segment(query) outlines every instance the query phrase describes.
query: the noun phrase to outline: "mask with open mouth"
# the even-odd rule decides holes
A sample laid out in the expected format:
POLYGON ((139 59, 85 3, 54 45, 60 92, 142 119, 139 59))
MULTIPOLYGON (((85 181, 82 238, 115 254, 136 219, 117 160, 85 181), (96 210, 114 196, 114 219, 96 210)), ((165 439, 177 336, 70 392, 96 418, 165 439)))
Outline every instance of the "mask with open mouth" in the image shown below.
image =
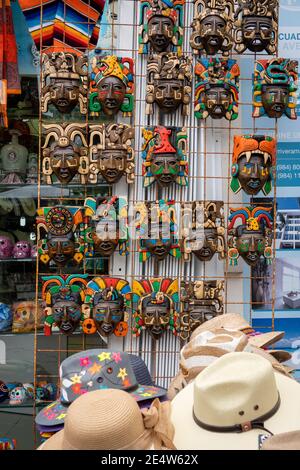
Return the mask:
POLYGON ((181 256, 180 246, 178 240, 175 209, 173 200, 160 200, 155 202, 143 202, 135 204, 136 228, 139 245, 140 261, 143 262, 152 256, 158 261, 162 261, 169 255, 178 258, 181 256))
POLYGON ((74 123, 64 123, 60 125, 56 124, 43 125, 43 133, 45 140, 43 147, 43 156, 42 169, 47 185, 57 181, 64 185, 69 183, 79 174, 81 183, 86 185, 89 171, 88 152, 88 146, 86 138, 86 124, 74 123))
POLYGON ((276 52, 277 37, 278 33, 278 0, 262 0, 258 2, 250 0, 238 0, 238 7, 235 13, 235 49, 238 53, 242 53, 247 49, 253 52, 261 52, 265 50, 268 54, 275 54, 276 52))
POLYGON ((118 246, 120 255, 128 255, 128 237, 127 214, 127 204, 125 199, 114 196, 107 198, 101 197, 97 199, 90 197, 86 198, 84 207, 86 216, 88 220, 88 227, 85 235, 87 246, 86 257, 98 256, 107 258, 113 254, 118 246))
POLYGON ((175 111, 181 106, 183 115, 188 115, 191 91, 192 70, 191 59, 186 56, 179 56, 174 53, 151 54, 148 59, 147 70, 146 114, 153 114, 153 106, 155 102, 164 113, 169 113, 175 111))
POLYGON ((54 52, 42 55, 42 82, 41 105, 41 109, 43 113, 47 112, 50 104, 53 104, 60 113, 65 114, 71 113, 78 104, 81 114, 87 114, 87 81, 88 77, 87 66, 87 57, 78 55, 70 52, 54 52))
POLYGON ((47 336, 51 335, 53 326, 58 327, 61 332, 66 335, 71 335, 78 327, 84 319, 82 312, 82 306, 84 299, 84 290, 87 284, 88 275, 55 275, 51 276, 43 276, 42 279, 43 283, 42 290, 42 298, 46 303, 45 315, 44 334, 47 336))
POLYGON ((92 70, 90 78, 90 91, 89 108, 93 115, 97 115, 101 111, 108 116, 115 116, 119 111, 123 112, 124 116, 130 116, 133 109, 133 91, 134 81, 133 61, 131 58, 119 57, 111 55, 93 57, 91 64, 92 70))
POLYGON ((182 203, 181 208, 181 223, 180 230, 183 248, 184 257, 185 261, 190 261, 192 252, 200 261, 210 261, 217 252, 222 260, 225 256, 225 237, 224 210, 222 201, 195 201, 193 202, 182 203))
POLYGON ((183 340, 188 340, 192 332, 199 326, 205 322, 219 315, 223 314, 224 306, 223 308, 224 281, 218 281, 214 280, 206 281, 186 282, 184 280, 181 284, 181 309, 182 313, 180 319, 180 335, 183 340))
POLYGON ((45 207, 38 209, 37 223, 38 241, 38 245, 37 249, 40 261, 47 266, 51 261, 60 268, 64 267, 71 262, 78 264, 82 261, 84 249, 84 237, 82 233, 84 229, 83 216, 83 212, 81 207, 71 206, 55 206, 53 207, 45 207))
POLYGON ((162 187, 168 186, 175 182, 179 185, 186 186, 188 183, 187 175, 188 171, 188 166, 186 157, 187 153, 187 136, 185 128, 155 126, 157 127, 148 127, 143 130, 144 143, 142 148, 144 187, 149 187, 155 180, 162 187))
POLYGON ((196 80, 195 93, 195 116, 201 119, 205 119, 209 116, 215 119, 220 119, 224 117, 229 120, 235 120, 238 116, 239 81, 240 73, 239 67, 235 60, 219 58, 204 58, 197 61, 195 69, 196 80))
POLYGON ((98 175, 102 176, 107 183, 112 184, 117 183, 125 174, 129 185, 134 179, 134 151, 133 144, 134 132, 131 126, 124 124, 100 124, 100 125, 90 125, 90 172, 89 181, 93 183, 98 183, 98 175))
POLYGON ((232 34, 234 18, 234 4, 233 0, 194 0, 194 18, 192 24, 193 31, 190 38, 190 44, 195 54, 202 55, 204 51, 207 55, 214 55, 219 52, 224 55, 228 55, 233 45, 233 39, 232 34))
POLYGON ((141 0, 140 15, 140 20, 139 24, 140 28, 139 37, 139 53, 157 52, 158 53, 170 51, 182 53, 183 31, 183 12, 185 0, 141 0))
POLYGON ((284 114, 291 119, 296 119, 297 92, 298 84, 298 62, 290 59, 275 58, 268 60, 259 60, 255 62, 254 80, 253 87, 253 117, 258 117, 266 115, 272 118, 279 118, 284 114))
POLYGON ((167 329, 171 330, 175 336, 178 334, 179 320, 179 293, 178 280, 158 278, 147 280, 148 279, 139 280, 134 280, 132 287, 132 297, 134 313, 133 318, 133 334, 138 337, 145 328, 154 340, 158 340, 167 329))
POLYGON ((130 287, 128 282, 123 279, 108 277, 95 277, 87 284, 84 308, 84 315, 86 320, 83 324, 83 329, 85 333, 90 333, 96 330, 103 336, 107 337, 113 333, 117 336, 125 336, 128 330, 128 326, 127 322, 129 314, 127 310, 129 309, 131 304, 130 287))
POLYGON ((231 187, 234 193, 238 193, 242 188, 248 195, 256 195, 262 190, 266 196, 272 189, 272 176, 276 161, 276 140, 270 136, 260 135, 245 135, 243 136, 234 136, 234 142, 231 187))
POLYGON ((237 265, 239 256, 241 256, 247 264, 254 268, 263 256, 268 264, 271 264, 273 255, 272 248, 272 207, 264 207, 258 206, 256 207, 246 207, 235 209, 230 209, 229 223, 228 228, 228 254, 230 265, 237 265), (242 224, 236 226, 236 222, 241 218, 242 224))

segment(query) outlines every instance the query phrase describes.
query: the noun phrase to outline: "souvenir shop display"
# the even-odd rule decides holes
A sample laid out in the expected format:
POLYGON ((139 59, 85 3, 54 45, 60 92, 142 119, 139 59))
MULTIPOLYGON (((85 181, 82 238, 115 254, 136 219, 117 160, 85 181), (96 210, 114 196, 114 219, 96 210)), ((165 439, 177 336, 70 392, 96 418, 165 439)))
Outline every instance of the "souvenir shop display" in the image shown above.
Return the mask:
POLYGON ((56 206, 52 207, 44 207, 37 210, 38 254, 41 262, 46 265, 52 262, 60 268, 64 267, 70 262, 80 264, 83 259, 85 246, 84 241, 85 233, 83 208, 74 206, 56 206))
POLYGON ((90 257, 95 256, 110 257, 118 247, 119 254, 123 256, 128 255, 128 238, 127 215, 127 203, 125 199, 114 196, 107 198, 87 198, 84 203, 85 215, 89 220, 85 235, 85 238, 87 246, 85 256, 90 257))
POLYGON ((0 184, 16 184, 23 183, 25 180, 27 170, 28 160, 28 156, 29 154, 27 148, 19 143, 19 138, 21 134, 17 129, 12 129, 14 130, 10 130, 11 142, 5 145, 1 148, 0 155, 0 161, 1 169, 4 174, 4 178, 2 179, 0 184))
POLYGON ((180 231, 181 235, 183 256, 186 261, 190 261, 192 252, 200 261, 210 261, 216 253, 220 259, 224 259, 226 251, 225 226, 224 217, 224 203, 221 201, 195 201, 193 202, 186 202, 181 204, 181 222, 180 231))
POLYGON ((224 55, 228 55, 233 46, 234 40, 232 35, 234 20, 234 0, 193 0, 194 6, 194 18, 191 26, 193 31, 190 37, 190 44, 195 54, 202 55, 204 51, 207 55, 214 55, 221 52, 224 55))
POLYGON ((88 64, 87 57, 83 55, 78 56, 77 54, 70 52, 62 52, 43 53, 42 60, 42 77, 41 112, 47 113, 51 104, 62 114, 71 113, 78 104, 82 115, 87 114, 87 106, 88 100, 87 98, 88 88, 87 84, 88 74, 87 68, 88 64))
POLYGON ((47 184, 51 184, 57 181, 64 185, 70 183, 78 172, 81 184, 86 183, 89 171, 88 146, 86 132, 87 124, 77 123, 67 123, 57 124, 43 124, 43 133, 45 137, 45 141, 43 147, 43 152, 42 171, 47 184))
POLYGON ((35 325, 37 329, 41 329, 43 326, 43 311, 40 301, 36 307, 35 300, 29 301, 24 301, 14 302, 12 305, 13 316, 12 331, 14 333, 25 333, 35 331, 35 325))
POLYGON ((134 64, 132 59, 127 57, 119 57, 112 55, 93 57, 91 65, 92 69, 90 76, 90 88, 89 109, 92 114, 102 112, 108 116, 115 116, 120 110, 124 116, 131 116, 133 109, 134 99, 134 64))
POLYGON ((276 58, 268 60, 257 60, 255 63, 255 68, 253 82, 253 117, 258 117, 266 115, 271 118, 279 118, 285 114, 289 119, 297 119, 296 111, 298 82, 298 62, 290 59, 276 58))
POLYGON ((250 0, 238 0, 238 6, 235 12, 235 21, 234 25, 235 37, 235 49, 238 53, 242 53, 248 49, 249 51, 257 53, 260 52, 265 51, 270 55, 276 53, 278 30, 278 0, 262 0, 258 2, 250 0))
POLYGON ((233 192, 237 193, 242 189, 246 194, 255 195, 262 191, 265 195, 269 194, 272 189, 272 183, 276 160, 276 141, 273 137, 261 135, 243 135, 245 136, 234 135, 234 145, 232 159, 232 177, 230 186, 233 192))
POLYGON ((272 207, 266 207, 259 206, 253 207, 230 208, 228 231, 228 256, 231 265, 237 265, 240 255, 248 265, 255 266, 262 256, 267 264, 271 264, 273 255, 272 242, 273 244, 272 235, 273 233, 272 228, 273 222, 272 213, 272 207), (235 223, 240 220, 239 224, 235 223))
POLYGON ((131 126, 124 124, 113 124, 109 124, 91 125, 89 128, 90 132, 89 137, 89 143, 90 147, 89 152, 89 181, 93 183, 98 183, 98 175, 102 177, 108 184, 115 184, 125 175, 128 184, 132 183, 134 179, 135 162, 134 157, 134 131, 131 126))
POLYGON ((46 304, 45 313, 44 335, 48 336, 52 334, 52 327, 57 326, 61 332, 66 335, 71 335, 84 319, 82 312, 82 306, 85 294, 84 290, 87 284, 88 275, 61 275, 43 276, 42 297, 46 304))
POLYGON ((148 187, 156 181, 160 187, 165 187, 170 185, 175 182, 181 186, 188 186, 187 135, 185 128, 157 126, 155 127, 147 127, 142 130, 144 140, 142 148, 143 170, 143 181, 144 187, 148 187))
POLYGON ((117 337, 126 336, 128 329, 128 319, 131 312, 130 308, 131 304, 130 287, 128 282, 123 279, 108 277, 95 277, 88 282, 85 291, 85 298, 83 308, 85 319, 82 326, 83 330, 86 334, 92 334, 98 331, 101 335, 106 337, 114 333, 117 337))
POLYGON ((200 119, 205 119, 209 116, 213 119, 220 119, 224 117, 228 120, 235 120, 238 116, 239 84, 240 70, 236 60, 211 57, 213 58, 204 58, 197 61, 195 68, 196 83, 195 88, 195 116, 200 119))
POLYGON ((180 242, 177 238, 178 234, 175 208, 173 200, 164 200, 162 199, 153 203, 149 202, 140 202, 135 205, 136 231, 138 239, 139 255, 139 260, 144 263, 151 257, 158 261, 164 261, 169 255, 175 258, 181 258, 180 242))
POLYGON ((141 3, 140 8, 139 33, 139 53, 148 53, 149 51, 158 52, 166 52, 169 50, 176 52, 181 53, 183 40, 183 17, 185 0, 149 0, 151 1, 140 0, 141 3))
POLYGON ((133 280, 132 289, 132 300, 134 312, 133 319, 133 334, 139 336, 142 330, 146 330, 154 340, 158 340, 168 328, 174 335, 178 335, 180 310, 179 309, 179 285, 177 279, 169 279, 155 278, 147 280, 133 280))
POLYGON ((180 293, 181 309, 180 324, 181 322, 180 334, 181 338, 185 339, 189 338, 190 334, 200 325, 213 318, 224 313, 224 308, 223 304, 224 300, 224 281, 220 281, 214 280, 206 281, 196 280, 198 281, 190 282, 182 281, 180 293))
POLYGON ((179 55, 175 53, 162 53, 158 54, 153 54, 148 57, 147 68, 147 80, 146 103, 146 114, 153 114, 154 110, 154 104, 156 103, 159 109, 164 113, 170 113, 177 110, 180 107, 184 116, 189 114, 191 98, 192 68, 192 61, 189 56, 179 55))

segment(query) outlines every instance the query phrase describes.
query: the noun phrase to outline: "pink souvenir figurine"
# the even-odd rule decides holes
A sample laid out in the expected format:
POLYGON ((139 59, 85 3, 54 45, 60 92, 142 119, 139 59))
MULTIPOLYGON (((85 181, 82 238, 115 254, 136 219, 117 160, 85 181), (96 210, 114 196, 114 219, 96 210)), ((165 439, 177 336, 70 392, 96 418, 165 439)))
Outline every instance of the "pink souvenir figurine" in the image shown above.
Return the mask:
POLYGON ((12 257, 13 247, 13 243, 10 238, 4 235, 0 235, 0 259, 7 259, 12 257))

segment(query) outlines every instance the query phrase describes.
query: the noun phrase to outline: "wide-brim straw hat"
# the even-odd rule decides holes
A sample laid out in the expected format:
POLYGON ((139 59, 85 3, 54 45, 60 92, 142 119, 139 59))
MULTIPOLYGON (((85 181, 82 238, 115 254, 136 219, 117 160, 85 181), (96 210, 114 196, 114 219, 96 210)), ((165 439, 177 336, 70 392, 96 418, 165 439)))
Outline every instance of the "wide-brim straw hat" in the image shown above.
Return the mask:
POLYGON ((270 432, 275 435, 300 429, 300 384, 288 377, 275 371, 269 361, 256 354, 245 352, 226 353, 210 365, 197 376, 195 380, 178 393, 172 402, 172 410, 171 419, 175 429, 174 443, 178 450, 257 450, 259 446, 259 435, 270 436, 270 432))
POLYGON ((124 391, 115 389, 91 391, 81 396, 70 405, 66 419, 64 429, 55 434, 42 444, 38 450, 136 450, 159 449, 175 449, 173 442, 174 430, 170 420, 170 402, 161 403, 158 399, 154 400, 149 409, 141 410, 132 396, 124 391))

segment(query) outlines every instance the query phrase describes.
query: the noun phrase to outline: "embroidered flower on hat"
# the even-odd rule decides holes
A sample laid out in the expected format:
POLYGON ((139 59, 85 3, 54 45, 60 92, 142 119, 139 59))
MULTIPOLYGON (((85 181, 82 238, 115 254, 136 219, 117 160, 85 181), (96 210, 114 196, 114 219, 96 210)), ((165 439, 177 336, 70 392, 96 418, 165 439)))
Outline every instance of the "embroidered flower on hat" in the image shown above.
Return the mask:
POLYGON ((116 353, 113 353, 112 356, 113 360, 117 363, 122 361, 122 359, 120 353, 120 352, 116 353))
POLYGON ((89 365, 90 363, 90 361, 88 357, 83 357, 85 358, 80 358, 80 366, 84 367, 89 365))
POLYGON ((73 394, 80 394, 81 392, 81 385, 78 383, 75 384, 71 387, 73 392, 75 393, 73 394))
POLYGON ((56 419, 58 420, 62 420, 66 417, 66 413, 62 413, 58 416, 57 417, 56 419))
POLYGON ((124 382, 125 377, 128 375, 126 371, 126 368, 120 368, 119 373, 117 376, 117 377, 122 379, 124 382))
POLYGON ((72 383, 75 384, 80 384, 81 382, 81 375, 75 374, 73 374, 75 375, 70 378, 72 383))
POLYGON ((102 352, 102 353, 98 355, 99 361, 101 361, 101 362, 107 359, 111 359, 111 353, 109 352, 102 352))
POLYGON ((98 364, 95 361, 94 363, 88 370, 88 371, 91 375, 95 375, 96 373, 100 372, 100 371, 102 367, 102 366, 98 364))

